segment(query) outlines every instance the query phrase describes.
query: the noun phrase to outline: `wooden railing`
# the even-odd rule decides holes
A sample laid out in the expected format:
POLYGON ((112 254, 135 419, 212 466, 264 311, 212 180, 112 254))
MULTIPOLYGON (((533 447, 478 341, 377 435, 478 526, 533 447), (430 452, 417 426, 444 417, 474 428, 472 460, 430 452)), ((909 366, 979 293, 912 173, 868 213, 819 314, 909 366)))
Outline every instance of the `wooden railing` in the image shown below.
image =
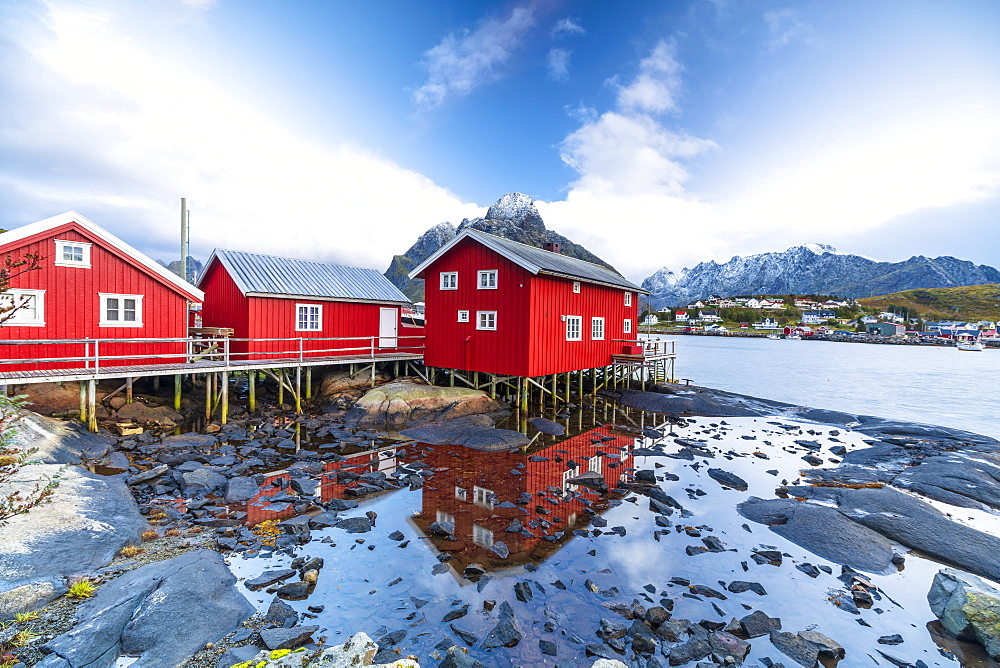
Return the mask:
POLYGON ((0 374, 14 367, 41 365, 48 369, 89 370, 98 375, 102 368, 130 365, 213 362, 205 366, 242 366, 270 360, 291 361, 307 361, 312 358, 350 357, 375 361, 380 354, 403 353, 422 354, 425 336, 396 336, 388 337, 373 336, 355 337, 301 337, 250 339, 211 336, 176 338, 52 339, 0 340, 0 374), (277 344, 264 351, 250 350, 257 343, 277 344), (332 345, 332 342, 349 342, 356 345, 332 345), (20 346, 31 346, 31 351, 16 350, 20 346), (249 350, 234 350, 233 344, 247 344, 235 346, 249 350))
POLYGON ((642 346, 642 355, 645 357, 660 357, 664 356, 675 355, 675 341, 666 339, 643 338, 641 339, 613 339, 613 341, 626 344, 642 346))

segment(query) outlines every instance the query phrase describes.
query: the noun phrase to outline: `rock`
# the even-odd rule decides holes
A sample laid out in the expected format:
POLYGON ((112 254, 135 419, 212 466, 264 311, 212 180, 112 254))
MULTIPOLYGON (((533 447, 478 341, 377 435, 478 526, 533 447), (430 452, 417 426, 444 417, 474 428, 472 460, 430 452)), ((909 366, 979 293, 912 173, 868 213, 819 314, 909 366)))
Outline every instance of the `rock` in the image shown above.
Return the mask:
POLYGON ((481 451, 508 451, 528 444, 530 440, 525 435, 515 431, 495 428, 489 425, 477 424, 478 420, 470 420, 463 417, 444 423, 427 424, 403 430, 400 435, 434 445, 448 444, 462 446, 481 451))
POLYGON ((466 650, 462 648, 453 647, 448 649, 445 658, 438 666, 438 668, 483 668, 484 664, 470 656, 466 650))
POLYGON ((250 500, 258 494, 259 488, 257 484, 252 478, 239 476, 228 479, 225 485, 224 498, 226 504, 237 504, 244 503, 250 500))
POLYGON ((709 655, 712 651, 712 647, 706 638, 696 636, 692 636, 689 640, 670 649, 669 654, 669 664, 672 666, 678 666, 683 665, 689 662, 701 659, 709 655))
POLYGON ((307 597, 311 586, 310 582, 304 580, 283 584, 277 589, 276 594, 283 598, 293 600, 300 600, 307 597))
POLYGON ((396 381, 368 391, 344 416, 344 422, 349 425, 368 424, 409 425, 432 421, 443 421, 470 415, 500 412, 504 407, 491 399, 485 392, 466 388, 429 386, 407 381, 396 381))
POLYGON ((150 481, 163 475, 169 472, 169 468, 167 464, 162 464, 153 467, 146 471, 143 471, 132 476, 127 481, 129 485, 138 485, 150 481))
POLYGON ((208 467, 203 467, 196 470, 186 472, 182 474, 182 490, 184 495, 188 498, 201 495, 206 495, 222 489, 226 484, 228 480, 224 476, 208 467))
POLYGON ((565 427, 560 424, 542 417, 536 417, 528 420, 528 423, 534 427, 538 431, 545 434, 560 436, 566 433, 565 427))
POLYGON ((79 467, 65 468, 52 464, 22 466, 12 479, 0 486, 0 495, 20 491, 25 495, 38 484, 43 486, 59 474, 62 480, 45 503, 8 519, 2 529, 3 538, 0 542, 0 620, 10 619, 16 613, 36 609, 65 592, 65 577, 89 572, 107 565, 124 545, 141 543, 140 535, 148 526, 127 486, 121 480, 92 474, 79 467))
POLYGON ((603 474, 593 471, 586 471, 567 480, 567 483, 597 490, 607 490, 607 480, 603 474))
POLYGON ((340 524, 343 520, 335 511, 327 511, 314 516, 309 516, 308 521, 309 528, 315 530, 326 528, 340 524))
POLYGON ((598 658, 591 666, 591 668, 628 668, 628 665, 616 659, 598 658))
POLYGON ((452 522, 444 521, 435 521, 430 524, 428 528, 428 534, 439 536, 449 536, 453 534, 455 530, 455 526, 452 522))
POLYGON ((773 631, 770 635, 771 643, 784 654, 804 668, 814 668, 817 664, 819 653, 817 646, 798 635, 789 632, 773 631))
POLYGON ((707 470, 708 475, 724 486, 733 488, 741 491, 745 491, 749 488, 745 480, 734 474, 718 468, 711 468, 707 470))
POLYGON ((993 658, 1000 658, 1000 591, 978 577, 952 569, 942 569, 935 576, 927 598, 932 611, 940 620, 945 629, 960 639, 977 640, 993 658))
POLYGON ((219 554, 210 550, 195 550, 165 561, 151 563, 126 573, 99 588, 94 598, 81 604, 76 613, 75 628, 45 644, 45 650, 50 654, 37 665, 46 667, 96 665, 112 665, 120 653, 135 656, 145 665, 178 665, 209 643, 216 643, 232 631, 254 611, 253 606, 233 587, 236 581, 219 554))
POLYGON ((750 643, 725 631, 717 631, 710 634, 708 640, 714 654, 720 657, 728 664, 742 665, 751 648, 750 643))
POLYGON ((267 648, 271 650, 286 649, 293 649, 305 644, 311 640, 312 634, 319 630, 319 626, 298 626, 290 628, 278 628, 264 629, 259 632, 262 641, 267 648))
POLYGON ((299 615, 293 608, 284 601, 276 596, 272 601, 265 615, 265 621, 274 622, 283 627, 290 627, 295 625, 299 620, 299 615))
POLYGON ((899 634, 893 634, 891 635, 885 635, 878 638, 878 644, 887 645, 897 645, 903 643, 903 637, 899 634))
MULTIPOLYGON (((85 460, 90 461, 101 458, 113 450, 116 441, 106 436, 90 433, 81 423, 64 421, 47 418, 30 411, 21 410, 12 425, 15 429, 12 445, 24 451, 34 450, 31 460, 46 464, 80 464, 85 460)), ((24 386, 18 393, 23 394, 44 384, 24 386)), ((74 386, 72 392, 76 393, 75 384, 67 383, 66 387, 74 386)), ((79 398, 77 394, 76 405, 72 408, 79 409, 79 398)))
POLYGON ((916 466, 907 467, 893 480, 893 484, 919 492, 933 499, 964 507, 985 509, 1000 509, 1000 456, 996 453, 974 452, 951 452, 924 459, 916 466))
POLYGON ((246 580, 244 583, 247 588, 253 590, 263 588, 284 580, 295 575, 296 571, 292 569, 277 569, 263 572, 260 576, 246 580))
POLYGON ((484 649, 492 649, 498 647, 514 647, 522 640, 522 635, 519 630, 513 610, 508 602, 504 601, 498 608, 499 618, 497 623, 486 636, 479 646, 484 649))
POLYGON ((131 464, 127 456, 122 452, 115 451, 111 453, 99 462, 99 466, 104 469, 103 473, 110 475, 115 475, 127 472, 130 468, 131 464))
POLYGON ((171 427, 181 423, 184 419, 182 415, 165 406, 157 407, 148 406, 138 400, 130 404, 125 404, 111 416, 116 420, 128 420, 145 423, 154 423, 160 426, 171 427))
POLYGON ((215 668, 230 668, 236 664, 250 661, 255 658, 259 652, 259 648, 253 645, 247 646, 237 646, 228 648, 216 664, 215 668))
POLYGON ((369 532, 371 529, 371 523, 369 519, 365 517, 357 517, 345 519, 336 524, 336 528, 344 530, 348 533, 360 533, 369 532))
POLYGON ((846 653, 844 648, 840 644, 821 633, 814 631, 801 631, 797 635, 804 640, 814 645, 817 649, 820 656, 838 660, 844 658, 846 653))
POLYGON ((731 581, 727 587, 728 590, 733 593, 741 593, 747 591, 752 591, 758 595, 763 596, 767 594, 766 590, 759 583, 743 581, 731 581))
POLYGON ((738 620, 744 634, 749 638, 755 638, 767 635, 782 628, 781 620, 777 618, 772 618, 762 611, 758 610, 738 620))
MULTIPOLYGON (((330 371, 324 374, 317 397, 337 396, 345 393, 359 390, 366 391, 372 388, 371 367, 365 367, 352 375, 347 369, 330 371)), ((387 379, 384 375, 376 372, 376 382, 383 381, 387 379)))

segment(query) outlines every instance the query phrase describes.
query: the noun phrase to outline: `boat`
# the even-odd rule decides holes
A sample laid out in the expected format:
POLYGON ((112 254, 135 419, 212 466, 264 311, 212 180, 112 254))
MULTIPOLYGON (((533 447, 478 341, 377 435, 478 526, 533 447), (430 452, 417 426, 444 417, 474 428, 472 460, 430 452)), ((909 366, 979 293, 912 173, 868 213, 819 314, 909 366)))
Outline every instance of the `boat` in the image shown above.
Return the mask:
POLYGON ((766 338, 772 340, 781 340, 782 336, 778 334, 774 333, 769 333, 771 334, 767 334, 766 338))
POLYGON ((956 349, 963 351, 981 351, 985 349, 985 345, 979 341, 977 337, 970 335, 959 335, 956 339, 956 349))
POLYGON ((785 336, 785 340, 802 340, 802 337, 797 333, 792 333, 785 336))

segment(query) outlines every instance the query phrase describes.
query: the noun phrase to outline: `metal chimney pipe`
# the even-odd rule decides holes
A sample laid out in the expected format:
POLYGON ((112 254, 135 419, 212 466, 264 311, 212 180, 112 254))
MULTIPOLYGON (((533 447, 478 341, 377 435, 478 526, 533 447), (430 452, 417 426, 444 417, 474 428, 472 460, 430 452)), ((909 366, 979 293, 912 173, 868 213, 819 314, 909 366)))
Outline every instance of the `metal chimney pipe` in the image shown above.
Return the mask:
POLYGON ((186 198, 181 198, 181 275, 184 280, 188 280, 187 260, 188 254, 189 230, 189 216, 186 202, 186 198))

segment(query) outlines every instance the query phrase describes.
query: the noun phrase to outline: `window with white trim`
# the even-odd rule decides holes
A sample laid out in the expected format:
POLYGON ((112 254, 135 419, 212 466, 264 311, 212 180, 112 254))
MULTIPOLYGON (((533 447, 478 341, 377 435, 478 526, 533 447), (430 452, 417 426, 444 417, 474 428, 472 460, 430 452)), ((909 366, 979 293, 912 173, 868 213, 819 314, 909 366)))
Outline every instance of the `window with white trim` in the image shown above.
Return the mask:
POLYGON ((461 323, 469 322, 470 318, 470 310, 459 310, 458 313, 457 321, 461 323))
POLYGON ((467 500, 467 490, 464 488, 459 486, 455 486, 454 491, 456 500, 465 501, 467 500))
POLYGON ((479 330, 496 330, 497 312, 495 311, 477 311, 477 324, 476 328, 479 330))
POLYGON ((88 268, 91 266, 91 243, 63 240, 55 240, 55 252, 53 264, 57 266, 88 268))
POLYGON ((143 295, 112 294, 100 293, 100 319, 99 326, 108 327, 143 327, 142 305, 143 301, 143 295))
POLYGON ((494 491, 489 489, 477 486, 474 486, 473 504, 488 509, 494 509, 494 491))
POLYGON ((632 319, 625 319, 623 323, 623 333, 628 334, 632 332, 632 319))
POLYGON ((628 292, 627 292, 625 293, 624 294, 624 306, 629 307, 633 306, 632 305, 632 293, 628 292))
POLYGON ((578 341, 582 340, 582 316, 566 316, 566 341, 578 341))
POLYGON ((11 316, 3 323, 8 326, 33 326, 40 327, 45 325, 44 316, 44 290, 16 289, 11 289, 0 295, 0 308, 8 308, 13 306, 15 310, 0 312, 0 317, 11 316))
POLYGON ((573 293, 578 294, 581 292, 581 283, 578 281, 574 281, 572 285, 572 289, 573 293))
POLYGON ((497 278, 498 270, 482 270, 478 272, 478 289, 497 289, 497 278))
POLYGON ((492 547, 494 543, 494 535, 492 531, 478 524, 473 524, 472 539, 473 543, 479 546, 487 549, 492 547))
POLYGON ((457 286, 458 272, 440 272, 440 290, 457 290, 457 286))
POLYGON ((591 335, 592 340, 604 340, 604 317, 592 317, 592 331, 591 335))
POLYGON ((296 324, 295 331, 320 331, 322 328, 322 306, 310 304, 296 304, 296 324))
POLYGON ((440 510, 436 510, 436 521, 441 522, 448 522, 454 525, 455 521, 455 517, 453 514, 440 510))

